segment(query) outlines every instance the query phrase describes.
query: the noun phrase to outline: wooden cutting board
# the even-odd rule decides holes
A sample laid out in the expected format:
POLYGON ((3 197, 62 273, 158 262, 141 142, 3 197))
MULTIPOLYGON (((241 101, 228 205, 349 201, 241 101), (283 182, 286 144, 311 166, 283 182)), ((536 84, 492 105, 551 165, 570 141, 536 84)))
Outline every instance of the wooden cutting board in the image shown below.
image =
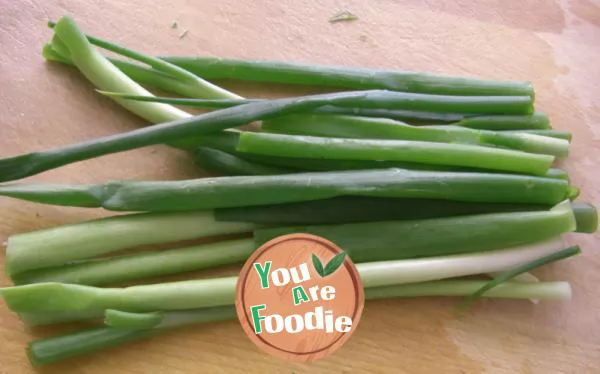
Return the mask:
MULTIPOLYGON (((410 69, 502 79, 532 80, 537 90, 538 108, 550 114, 554 127, 574 132, 572 155, 565 164, 575 184, 583 189, 581 199, 600 205, 600 104, 596 103, 600 93, 600 4, 598 0, 421 1, 399 0, 360 0, 328 1, 306 0, 219 1, 67 0, 0 0, 0 156, 45 149, 140 127, 141 121, 100 95, 73 69, 44 62, 39 51, 51 35, 44 23, 70 12, 86 31, 150 53, 287 60, 353 66, 410 69), (361 18, 353 22, 328 23, 328 19, 339 10, 349 10, 361 18)), ((451 313, 456 300, 424 299, 369 302, 355 336, 337 353, 312 365, 291 364, 264 355, 246 338, 237 322, 195 327, 42 369, 42 373, 203 373, 234 372, 287 373, 309 372, 462 373, 600 373, 600 259, 596 253, 599 235, 573 236, 569 239, 582 245, 585 255, 546 268, 537 273, 544 280, 570 280, 575 295, 571 302, 539 303, 503 301, 483 301, 458 320, 451 313)), ((163 147, 152 147, 80 163, 36 176, 31 181, 89 183, 117 179, 181 179, 202 175, 192 167, 188 155, 163 147)), ((3 241, 8 235, 101 216, 100 211, 49 207, 0 198, 0 237, 3 241)), ((0 373, 18 374, 35 372, 25 357, 24 346, 29 340, 65 329, 26 329, 5 306, 0 306, 0 373)), ((259 97, 305 93, 305 89, 224 84, 244 96, 259 97)), ((2 285, 10 284, 2 275, 2 285)))

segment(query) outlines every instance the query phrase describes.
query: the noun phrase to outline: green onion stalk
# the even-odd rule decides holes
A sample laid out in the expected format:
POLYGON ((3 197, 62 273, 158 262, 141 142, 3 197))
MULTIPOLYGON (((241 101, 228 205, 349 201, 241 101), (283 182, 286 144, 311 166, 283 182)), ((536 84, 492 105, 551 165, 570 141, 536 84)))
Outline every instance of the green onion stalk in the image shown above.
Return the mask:
POLYGON ((549 129, 543 129, 539 130, 510 130, 504 131, 507 133, 522 134, 524 133, 548 137, 565 140, 569 142, 572 140, 572 133, 568 131, 564 131, 549 129))
MULTIPOLYGON (((65 16, 60 19, 55 28, 55 35, 52 41, 52 47, 56 55, 63 56, 62 59, 69 59, 82 73, 89 80, 97 87, 101 89, 122 92, 139 95, 152 95, 151 93, 139 85, 111 63, 92 46, 81 32, 71 17, 65 16)), ((157 123, 187 118, 191 115, 172 106, 158 103, 143 103, 126 100, 114 99, 121 105, 130 111, 153 123, 157 123)))
MULTIPOLYGON (((243 263, 258 246, 253 239, 240 239, 195 246, 161 251, 145 252, 104 259, 96 259, 26 271, 12 277, 14 284, 19 285, 38 283, 55 282, 99 286, 122 283, 126 281, 162 276, 210 268, 222 265, 243 263)), ((441 247, 437 242, 423 251, 424 255, 435 256, 411 260, 398 261, 395 271, 406 272, 407 281, 413 282, 500 271, 527 261, 529 257, 537 258, 547 252, 557 251, 565 246, 557 239, 551 239, 504 249, 502 241, 490 242, 485 246, 475 247, 484 249, 495 248, 482 254, 475 252, 473 245, 464 250, 456 250, 457 239, 449 238, 447 246, 441 247), (425 277, 424 279, 410 280, 414 275, 425 277), (444 267, 449 268, 450 276, 443 272, 444 267), (444 255, 453 252, 462 253, 457 255, 444 255), (440 268, 435 268, 435 264, 440 264, 440 268), (411 271, 418 274, 411 275, 411 271)), ((411 245, 400 246, 389 247, 384 257, 380 250, 376 252, 369 247, 348 247, 347 252, 358 263, 373 261, 394 261, 415 256, 410 251, 411 245)), ((381 262, 381 269, 388 269, 395 266, 388 262, 381 262)), ((375 237, 369 241, 375 246, 379 243, 375 237)), ((529 239, 521 241, 527 243, 529 239)))
MULTIPOLYGON (((558 216, 545 205, 455 202, 443 200, 372 198, 350 196, 302 203, 279 204, 244 208, 228 208, 197 212, 130 214, 78 223, 10 236, 7 240, 5 270, 17 284, 48 281, 56 281, 97 285, 145 277, 171 274, 242 261, 258 246, 250 238, 206 244, 159 252, 146 252, 97 260, 86 260, 125 249, 144 245, 169 243, 212 236, 250 233, 254 231, 258 238, 270 231, 262 231, 261 225, 283 225, 304 224, 307 230, 317 224, 325 235, 337 235, 336 230, 367 232, 380 221, 380 231, 364 243, 367 250, 388 245, 398 259, 398 244, 388 243, 386 237, 416 224, 424 228, 421 240, 427 240, 426 230, 445 230, 456 234, 465 233, 463 240, 469 245, 469 231, 487 230, 485 236, 478 240, 488 247, 477 246, 471 250, 495 249, 518 244, 505 241, 512 238, 500 234, 511 227, 511 235, 532 241, 528 231, 534 232, 534 225, 547 225, 548 230, 540 230, 543 234, 552 231, 555 235, 572 230, 573 222, 570 211, 574 212, 576 232, 594 233, 598 226, 597 212, 592 205, 583 203, 569 203, 570 209, 565 206, 558 216), (561 222, 554 232, 549 228, 554 220, 561 222), (502 241, 497 241, 494 236, 499 236, 502 241)), ((433 251, 465 245, 448 242, 430 243, 426 248, 433 251)), ((407 231, 413 235, 413 242, 404 248, 419 247, 415 231, 407 231)), ((290 226, 284 230, 301 230, 290 226)))
MULTIPOLYGON (((121 92, 136 95, 152 96, 152 94, 141 86, 102 55, 87 39, 70 16, 64 16, 56 23, 52 23, 55 33, 51 44, 44 47, 44 55, 49 58, 64 62, 68 61, 77 67, 88 80, 101 90, 121 92)), ((157 74, 186 87, 187 93, 199 97, 213 99, 239 99, 240 97, 206 81, 199 77, 175 65, 154 57, 149 56, 106 42, 102 47, 108 50, 149 65, 157 74)), ((121 105, 130 111, 153 123, 158 123, 191 117, 190 114, 171 106, 157 103, 143 103, 113 98, 121 105)))
MULTIPOLYGON (((187 326, 195 324, 203 324, 236 319, 235 307, 227 306, 178 311, 165 311, 152 314, 160 316, 161 322, 153 327, 144 329, 132 328, 98 327, 34 341, 28 344, 27 353, 30 361, 36 366, 54 363, 74 357, 106 349, 130 342, 168 332, 178 327, 187 326)), ((399 297, 432 296, 469 296, 486 285, 486 281, 460 280, 448 280, 370 288, 365 289, 365 295, 368 300, 399 297)), ((488 298, 505 298, 551 300, 566 300, 571 298, 571 289, 568 282, 542 282, 536 283, 506 282, 491 289, 482 296, 488 298)), ((139 322, 140 316, 130 316, 128 318, 130 325, 133 318, 139 322)))
MULTIPOLYGON (((548 213, 549 207, 545 205, 456 202, 444 200, 377 198, 348 196, 301 203, 276 204, 241 208, 226 208, 210 211, 171 213, 152 213, 123 215, 67 225, 10 236, 7 241, 5 264, 6 271, 17 284, 47 281, 59 281, 94 285, 199 269, 244 260, 257 246, 252 240, 246 239, 194 246, 162 252, 146 252, 97 260, 83 261, 99 256, 138 246, 168 243, 213 236, 252 233, 262 234, 261 225, 284 225, 303 224, 309 228, 313 225, 326 225, 330 228, 367 229, 369 225, 346 225, 381 221, 392 233, 407 225, 402 221, 417 222, 431 229, 438 223, 438 230, 445 229, 452 232, 466 232, 480 229, 470 226, 478 221, 481 227, 495 227, 500 234, 504 229, 503 220, 512 225, 510 215, 523 225, 522 237, 526 239, 534 221, 519 216, 521 212, 533 218, 553 217, 555 213, 548 213), (476 219, 460 219, 474 215, 476 219)), ((596 210, 591 204, 570 203, 575 219, 577 232, 592 233, 597 230, 598 223, 596 210)), ((555 231, 557 235, 572 228, 572 220, 565 209, 565 226, 555 231)), ((371 248, 381 241, 385 247, 386 235, 373 237, 367 248, 371 248)), ((493 242, 496 248, 515 244, 493 242)), ((491 242, 491 235, 480 240, 484 243, 491 242)), ((435 242, 430 248, 437 248, 435 242)), ((396 243, 389 248, 397 248, 396 243)))
POLYGON ((458 308, 464 310, 474 303, 475 301, 494 288, 508 281, 535 269, 548 264, 555 262, 580 254, 581 250, 578 246, 574 246, 544 256, 510 269, 508 269, 498 275, 484 286, 479 289, 468 297, 458 308))
MULTIPOLYGON (((520 174, 511 172, 444 165, 425 164, 408 162, 393 161, 337 160, 326 160, 299 158, 264 156, 244 153, 236 151, 225 150, 218 148, 199 146, 195 152, 194 161, 196 165, 215 175, 228 176, 249 176, 298 173, 312 171, 366 170, 371 169, 396 168, 411 170, 436 171, 477 172, 520 174)), ((550 168, 543 177, 569 180, 569 175, 564 169, 550 168)), ((228 135, 225 131, 216 135, 228 135)), ((198 145, 207 142, 203 138, 198 145)))
MULTIPOLYGON (((60 283, 41 283, 2 288, 0 294, 9 308, 16 313, 65 313, 112 309, 128 312, 150 312, 160 310, 178 310, 233 305, 237 277, 223 277, 117 288, 100 288, 83 285, 60 283)), ((357 266, 363 285, 367 288, 399 285, 483 272, 504 270, 557 251, 557 240, 526 248, 520 248, 507 252, 500 251, 492 253, 418 260, 362 263, 357 266)))
MULTIPOLYGON (((190 142, 202 148, 221 151, 218 155, 212 158, 220 157, 224 154, 230 155, 226 162, 236 162, 234 168, 227 164, 220 167, 221 173, 231 172, 235 175, 267 175, 272 173, 267 169, 264 173, 260 173, 265 165, 283 168, 282 173, 290 172, 315 171, 360 170, 390 168, 397 168, 411 170, 434 171, 475 172, 498 173, 509 173, 520 174, 520 173, 460 166, 397 161, 332 159, 321 159, 301 157, 294 157, 268 156, 241 152, 237 150, 242 132, 238 131, 224 131, 219 133, 207 134, 201 138, 191 139, 190 142), (231 160, 240 160, 238 162, 231 160)), ((569 180, 569 176, 563 169, 551 168, 546 172, 545 177, 569 180)), ((195 161, 200 165, 208 164, 214 166, 220 164, 219 160, 200 160, 195 161)), ((212 153, 202 152, 202 156, 211 158, 212 153)))
POLYGON ((337 115, 312 114, 314 115, 294 115, 277 118, 263 123, 261 130, 267 132, 289 135, 300 135, 339 138, 406 140, 451 143, 457 143, 516 149, 526 152, 547 154, 562 158, 568 155, 569 145, 567 140, 521 132, 502 132, 470 129, 458 126, 423 126, 419 127, 411 126, 401 122, 387 119, 337 115))
MULTIPOLYGON (((594 210, 580 204, 564 203, 550 210, 540 208, 536 211, 526 211, 518 206, 506 206, 507 213, 472 214, 492 209, 494 204, 483 205, 473 204, 469 213, 462 205, 435 201, 423 201, 423 211, 430 204, 430 214, 413 215, 377 216, 367 212, 366 222, 312 226, 296 226, 270 229, 248 223, 215 221, 233 219, 244 221, 273 222, 228 210, 216 211, 214 219, 211 212, 189 214, 185 217, 169 214, 161 216, 140 214, 93 221, 11 236, 8 240, 6 270, 16 284, 51 281, 95 285, 102 285, 147 277, 172 274, 241 262, 260 245, 274 235, 299 231, 314 232, 341 244, 356 262, 366 262, 483 251, 533 243, 574 230, 592 232, 597 228, 597 216, 594 210), (201 224, 204 234, 226 234, 254 230, 255 239, 238 239, 157 252, 144 252, 108 258, 85 260, 100 255, 142 244, 152 244, 189 238, 201 235, 194 230, 201 224), (119 228, 107 241, 101 241, 111 227, 119 228), (411 242, 395 240, 404 235, 410 235, 411 242), (450 214, 447 218, 440 218, 438 212, 450 214), (83 241, 95 244, 84 246, 83 241)), ((340 209, 339 213, 359 220, 356 210, 340 209)), ((330 201, 322 207, 330 207, 353 200, 344 199, 332 205, 330 201)), ((274 217, 284 217, 273 207, 266 210, 275 212, 274 217)), ((299 213, 309 220, 318 212, 312 211, 310 215, 299 213)), ((371 207, 376 208, 389 200, 384 200, 371 207)))
MULTIPOLYGON (((372 118, 384 118, 401 121, 407 121, 414 125, 450 124, 462 127, 482 130, 503 131, 513 130, 518 131, 541 131, 540 135, 550 136, 550 124, 547 114, 538 112, 526 115, 506 115, 498 114, 490 116, 474 113, 462 113, 456 112, 450 113, 401 109, 348 108, 331 106, 324 106, 312 112, 333 115, 347 115, 372 118)), ((139 95, 98 90, 102 94, 110 97, 145 102, 152 102, 207 109, 222 109, 260 101, 260 99, 206 99, 196 98, 192 95, 181 94, 191 98, 180 98, 139 95)), ((178 93, 174 90, 161 86, 161 82, 154 84, 167 91, 178 93)), ((552 137, 567 138, 567 134, 560 134, 552 137)))
POLYGON ((0 195, 45 204, 85 207, 100 207, 115 211, 144 211, 149 212, 186 211, 310 201, 348 195, 355 196, 417 198, 473 202, 555 205, 571 196, 575 191, 565 180, 541 177, 508 174, 413 171, 399 169, 300 173, 299 174, 205 178, 177 181, 114 181, 97 185, 74 185, 17 183, 0 185, 0 195))
MULTIPOLYGON (((431 94, 499 96, 535 96, 531 82, 497 81, 472 78, 435 75, 430 73, 337 67, 270 61, 251 61, 224 59, 209 57, 162 57, 161 60, 182 68, 186 72, 209 79, 235 79, 270 83, 303 84, 360 90, 380 89, 431 94)), ((156 72, 169 73, 178 79, 180 72, 176 70, 163 70, 153 57, 132 53, 132 51, 91 35, 86 35, 89 42, 93 45, 148 64, 154 69, 135 66, 128 68, 150 83, 156 72)), ((49 21, 49 27, 57 29, 57 24, 49 21)), ((180 75, 185 80, 188 75, 180 75)))
POLYGON ((217 222, 212 211, 201 211, 160 214, 139 214, 123 215, 62 226, 9 236, 7 241, 6 250, 5 270, 10 276, 29 270, 61 265, 129 248, 153 244, 160 244, 228 234, 250 233, 256 227, 253 223, 235 222, 217 222))
MULTIPOLYGON (((381 221, 413 220, 452 217, 477 214, 547 210, 552 207, 546 205, 524 204, 474 203, 445 200, 425 199, 382 198, 350 196, 344 196, 335 198, 304 202, 254 206, 239 208, 224 208, 215 210, 215 217, 216 221, 247 222, 260 224, 281 226, 299 224, 311 225, 320 224, 338 224, 381 221)), ((587 202, 570 202, 577 224, 576 232, 591 233, 596 232, 598 226, 597 213, 595 207, 587 202)))
MULTIPOLYGON (((392 107, 409 103, 416 105, 425 105, 430 98, 425 98, 422 102, 409 98, 403 93, 384 91, 359 91, 281 99, 257 102, 160 124, 123 133, 95 139, 52 150, 32 153, 0 159, 0 182, 20 179, 76 162, 151 145, 176 142, 246 124, 256 120, 263 120, 297 112, 308 111, 326 105, 332 105, 354 107, 392 107)), ((443 107, 454 107, 470 106, 478 102, 482 103, 481 110, 521 110, 531 105, 530 98, 516 97, 499 97, 492 101, 486 101, 479 97, 462 97, 445 101, 443 107)), ((542 169, 542 164, 551 163, 551 158, 540 158, 544 155, 527 155, 523 159, 538 157, 538 167, 542 169)), ((499 152, 509 152, 505 150, 492 150, 499 152)), ((536 169, 536 172, 545 173, 548 167, 543 172, 536 169)), ((507 169, 519 168, 514 165, 507 169)), ((193 149, 197 146, 192 144, 193 149)))
POLYGON ((237 155, 228 153, 221 150, 207 147, 199 147, 195 150, 194 157, 194 161, 195 165, 209 172, 225 176, 264 175, 271 175, 286 174, 302 172, 302 170, 275 166, 253 161, 247 160, 237 155))
POLYGON ((522 95, 535 96, 531 83, 482 80, 471 78, 443 76, 417 72, 392 71, 315 65, 270 61, 255 61, 224 59, 209 57, 162 57, 167 61, 208 79, 234 79, 273 83, 298 84, 304 84, 353 89, 383 89, 430 94, 469 95, 522 95))
POLYGON ((358 160, 375 161, 379 160, 448 165, 453 166, 478 168, 538 175, 546 175, 555 157, 547 155, 535 154, 497 148, 492 148, 469 145, 415 141, 333 138, 310 136, 297 136, 263 133, 243 132, 240 137, 237 150, 242 152, 267 156, 344 160, 358 160))
MULTIPOLYGON (((88 42, 96 46, 149 65, 150 68, 114 59, 99 61, 102 57, 88 45, 80 41, 85 37, 78 29, 72 19, 66 17, 57 23, 49 22, 49 25, 57 30, 53 43, 44 47, 43 54, 49 60, 76 65, 100 89, 106 91, 115 91, 130 98, 152 99, 153 96, 139 86, 136 86, 132 80, 168 91, 191 97, 216 98, 216 107, 224 107, 245 102, 239 96, 211 84, 188 71, 166 61, 140 53, 93 36, 87 36, 88 42), (86 59, 73 59, 68 48, 70 44, 76 52, 83 51, 89 55, 93 55, 92 64, 85 64, 86 59), (115 66, 132 79, 124 80, 123 76, 115 75, 115 66), (130 87, 114 86, 111 82, 128 81, 130 87), (223 105, 218 104, 219 98, 225 98, 223 105), (69 43, 64 43, 60 36, 69 43), (230 103, 225 103, 229 99, 230 103)), ((478 114, 474 113, 463 113, 455 116, 445 113, 441 115, 413 110, 353 108, 352 109, 331 107, 321 109, 325 111, 348 113, 369 116, 396 116, 401 119, 430 120, 436 122, 454 122, 478 114)), ((491 122, 508 123, 508 128, 548 128, 547 116, 537 113, 531 116, 516 117, 504 116, 504 120, 494 117, 481 118, 478 123, 485 123, 491 118, 491 122)), ((120 97, 112 97, 126 107, 136 103, 124 103, 126 97, 120 97)), ((521 90, 522 96, 533 96, 533 91, 529 89, 521 90)), ((180 111, 175 118, 185 118, 188 114, 180 111)), ((503 95, 502 90, 498 90, 487 95, 503 95)), ((465 82, 464 78, 454 78, 456 82, 465 82)), ((148 115, 142 112, 142 116, 148 119, 148 115)), ((384 84, 381 88, 391 89, 384 84)), ((366 87, 358 85, 360 90, 366 87)), ((502 86, 503 82, 496 82, 502 86)), ((374 72, 369 72, 370 77, 374 72)), ((454 95, 455 91, 448 94, 454 95)))

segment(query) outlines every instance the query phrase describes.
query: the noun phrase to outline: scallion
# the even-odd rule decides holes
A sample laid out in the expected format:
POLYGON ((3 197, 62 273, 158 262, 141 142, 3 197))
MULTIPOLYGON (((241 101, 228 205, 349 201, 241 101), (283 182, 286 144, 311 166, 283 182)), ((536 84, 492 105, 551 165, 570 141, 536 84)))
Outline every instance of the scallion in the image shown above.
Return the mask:
MULTIPOLYGON (((176 310, 233 305, 237 277, 226 277, 117 288, 100 288, 78 285, 58 283, 41 283, 0 289, 0 293, 11 310, 18 312, 66 312, 105 309, 113 309, 131 312, 150 312, 164 310, 176 310)), ((450 281, 429 282, 405 284, 411 283, 390 278, 387 282, 377 271, 367 271, 372 264, 367 263, 357 265, 362 280, 368 291, 370 283, 386 287, 384 291, 374 291, 382 297, 452 295, 456 296, 465 294, 467 290, 473 292, 486 283, 478 281, 450 281)), ((552 292, 548 294, 543 293, 532 295, 533 292, 517 293, 503 293, 503 287, 496 287, 489 295, 502 295, 543 299, 563 299, 570 296, 570 292, 566 294, 552 292)), ((544 283, 518 284, 528 290, 543 289, 544 283)), ((397 271, 390 275, 397 276, 397 271)), ((384 287, 375 287, 380 290, 384 287)))
MULTIPOLYGON (((36 283, 55 282, 99 286, 202 269, 220 265, 242 263, 257 247, 251 239, 228 241, 188 248, 141 253, 105 259, 98 259, 69 264, 58 267, 34 270, 20 274, 13 278, 14 283, 18 285, 36 283)), ((396 261, 372 263, 382 258, 381 251, 374 251, 372 246, 350 248, 352 257, 355 262, 368 262, 377 268, 373 271, 371 266, 363 268, 364 272, 370 272, 373 279, 369 285, 375 285, 379 281, 392 282, 400 281, 408 283, 499 271, 513 267, 529 260, 563 248, 562 240, 555 239, 549 241, 515 248, 503 249, 501 242, 497 242, 496 251, 479 254, 465 254, 450 256, 440 256, 415 260, 396 261)), ((389 246, 386 260, 396 260, 411 256, 411 244, 389 246)), ((449 238, 446 247, 434 248, 434 243, 427 251, 442 255, 455 245, 455 238, 449 238)), ((454 229, 461 230, 460 221, 454 229)), ((373 237, 370 242, 376 244, 377 240, 373 237)), ((448 230, 452 229, 452 225, 448 222, 448 230)), ((415 246, 423 243, 416 240, 415 246)), ((424 220, 422 224, 429 225, 424 220)))
MULTIPOLYGON (((224 307, 206 308, 196 310, 174 311, 163 312, 164 320, 168 317, 169 325, 159 325, 151 329, 128 329, 108 327, 98 327, 34 341, 29 344, 27 351, 29 359, 36 366, 53 363, 70 358, 120 345, 129 342, 168 332, 177 327, 195 324, 213 323, 219 321, 234 319, 236 315, 234 306, 225 306, 224 307)), ((465 296, 471 294, 484 285, 486 281, 448 280, 372 288, 365 290, 365 295, 368 300, 377 299, 399 297, 432 296, 465 296)), ((506 282, 483 295, 483 297, 552 300, 566 300, 571 298, 571 288, 568 282, 546 282, 532 283, 506 282)))
POLYGON ((274 83, 298 84, 357 89, 384 89, 432 94, 465 95, 534 95, 531 83, 521 82, 493 81, 470 78, 445 76, 416 72, 366 69, 316 65, 271 61, 225 59, 210 57, 161 57, 165 60, 207 79, 233 79, 274 83))
POLYGON ((367 261, 384 261, 389 259, 414 258, 441 255, 484 251, 538 242, 565 233, 574 231, 576 227, 575 219, 570 203, 566 201, 548 211, 499 213, 410 221, 393 221, 322 225, 308 225, 255 229, 254 234, 257 246, 281 235, 296 233, 306 233, 321 236, 337 244, 356 262, 367 261))
POLYGON ((116 211, 143 211, 152 212, 185 211, 272 204, 316 200, 340 196, 400 197, 495 203, 520 203, 554 205, 569 197, 573 188, 564 180, 530 176, 506 174, 414 171, 399 169, 320 172, 279 175, 205 178, 179 181, 115 181, 97 185, 77 186, 49 184, 21 184, 17 183, 0 186, 0 195, 47 204, 53 204, 90 207, 94 206, 116 211), (86 205, 78 205, 83 200, 86 205))
POLYGON ((28 270, 50 267, 105 254, 128 248, 144 245, 166 243, 211 236, 249 232, 256 226, 252 224, 239 222, 216 222, 212 211, 161 214, 138 214, 118 216, 51 228, 28 233, 24 233, 10 236, 7 242, 5 266, 6 272, 12 276, 28 270))
POLYGON ((459 309, 464 310, 474 303, 478 299, 491 290, 521 274, 553 262, 582 253, 578 246, 574 246, 554 253, 552 253, 523 264, 512 269, 507 270, 499 275, 472 294, 462 303, 459 309))
POLYGON ((501 132, 470 129, 458 126, 411 126, 401 122, 388 119, 374 118, 366 118, 357 116, 329 115, 322 114, 302 115, 295 114, 263 122, 261 129, 267 132, 289 135, 304 135, 322 137, 369 139, 407 140, 480 145, 509 148, 534 153, 547 154, 563 158, 567 156, 569 151, 569 143, 565 140, 546 137, 529 133, 501 132))
POLYGON ((254 161, 246 160, 236 155, 230 154, 220 150, 206 147, 199 147, 195 149, 194 160, 194 164, 207 171, 216 173, 227 176, 242 175, 273 175, 299 172, 299 170, 290 169, 262 164, 254 161))
MULTIPOLYGON (((139 95, 151 95, 151 93, 139 85, 111 63, 92 46, 81 32, 71 17, 65 16, 60 19, 56 25, 53 46, 58 55, 65 56, 97 87, 104 90, 122 92, 139 95)), ((172 106, 158 103, 145 103, 126 100, 114 99, 130 111, 151 122, 157 123, 187 118, 192 115, 172 106)), ((0 175, 3 173, 0 167, 0 175)))
MULTIPOLYGON (((19 179, 72 163, 110 154, 156 144, 167 143, 243 125, 256 120, 267 119, 296 112, 309 111, 325 105, 332 105, 352 107, 392 107, 409 103, 427 105, 428 101, 437 99, 426 97, 422 102, 408 97, 412 94, 383 91, 360 91, 280 99, 253 103, 160 124, 123 133, 91 140, 48 151, 31 153, 18 156, 0 159, 0 182, 19 179)), ((518 97, 497 97, 490 101, 480 97, 459 97, 455 98, 443 98, 440 109, 459 104, 455 107, 481 104, 480 110, 488 110, 493 107, 520 110, 530 105, 530 98, 518 97)), ((75 38, 78 42, 86 43, 85 39, 82 41, 75 38)), ((110 68, 115 68, 107 62, 110 68)))
MULTIPOLYGON (((13 282, 18 285, 23 284, 49 282, 57 282, 90 285, 100 285, 113 284, 133 280, 175 274, 214 267, 229 264, 243 263, 256 248, 253 239, 241 239, 237 240, 231 240, 182 248, 157 251, 143 252, 127 255, 76 262, 54 267, 47 267, 27 271, 12 276, 13 282)), ((11 259, 10 255, 6 258, 11 259)))
POLYGON ((460 144, 437 143, 417 141, 332 138, 310 136, 297 136, 263 133, 243 132, 240 137, 237 150, 241 152, 268 156, 344 160, 364 160, 373 161, 382 160, 469 167, 539 175, 545 175, 555 158, 548 155, 533 154, 511 150, 460 144))

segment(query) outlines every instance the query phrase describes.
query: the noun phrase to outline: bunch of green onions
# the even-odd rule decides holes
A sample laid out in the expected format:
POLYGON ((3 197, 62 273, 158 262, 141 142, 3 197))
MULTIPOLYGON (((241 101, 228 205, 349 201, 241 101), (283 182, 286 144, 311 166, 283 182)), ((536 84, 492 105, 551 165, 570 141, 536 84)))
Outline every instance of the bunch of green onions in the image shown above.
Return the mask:
POLYGON ((104 209, 131 213, 16 235, 7 239, 5 269, 16 286, 0 289, 5 304, 30 326, 78 321, 101 322, 102 326, 30 342, 27 352, 33 365, 47 364, 161 333, 184 325, 206 323, 235 318, 234 297, 236 277, 203 278, 177 282, 114 287, 147 278, 243 263, 256 248, 279 235, 301 232, 319 235, 335 242, 356 262, 368 299, 427 296, 466 296, 462 309, 481 297, 546 300, 566 300, 572 296, 568 281, 541 282, 527 272, 540 266, 578 254, 580 247, 566 247, 562 237, 569 232, 594 233, 598 227, 595 207, 575 200, 580 191, 570 184, 567 171, 551 167, 556 158, 568 157, 571 133, 551 129, 547 115, 534 111, 534 90, 530 83, 493 81, 410 72, 357 69, 273 62, 149 56, 83 33, 69 16, 51 23, 55 35, 43 51, 46 59, 74 66, 102 93, 154 125, 51 150, 0 159, 0 182, 0 195, 39 203, 104 209), (13 181, 71 163, 155 144, 168 144, 191 154, 195 164, 219 176, 185 181, 111 181, 96 185, 34 184, 13 181), (309 96, 266 100, 245 99, 205 80, 222 78, 293 84, 315 84, 348 91, 309 96), (131 247, 234 235, 225 240, 168 250, 119 253, 131 247), (172 105, 200 107, 211 110, 196 117, 172 105), (259 133, 234 129, 254 121, 263 121, 259 133), (143 86, 186 97, 156 97, 143 86), (136 62, 103 57, 99 47, 136 62), (488 274, 493 280, 464 278, 488 274))

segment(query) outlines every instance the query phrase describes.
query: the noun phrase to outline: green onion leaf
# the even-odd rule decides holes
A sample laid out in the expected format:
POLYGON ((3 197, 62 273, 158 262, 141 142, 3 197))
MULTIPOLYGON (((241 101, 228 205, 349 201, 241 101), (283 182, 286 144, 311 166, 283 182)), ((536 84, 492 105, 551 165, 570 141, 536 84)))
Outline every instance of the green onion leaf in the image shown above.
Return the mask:
POLYGON ((545 256, 502 273, 487 283, 471 295, 459 306, 459 310, 463 311, 465 310, 474 303, 487 292, 496 287, 520 274, 528 272, 544 265, 570 257, 581 253, 579 246, 573 246, 549 255, 545 256))
POLYGON ((109 309, 105 311, 105 318, 104 323, 108 326, 127 329, 146 329, 155 327, 163 321, 164 317, 164 313, 160 312, 140 313, 132 313, 109 309))

